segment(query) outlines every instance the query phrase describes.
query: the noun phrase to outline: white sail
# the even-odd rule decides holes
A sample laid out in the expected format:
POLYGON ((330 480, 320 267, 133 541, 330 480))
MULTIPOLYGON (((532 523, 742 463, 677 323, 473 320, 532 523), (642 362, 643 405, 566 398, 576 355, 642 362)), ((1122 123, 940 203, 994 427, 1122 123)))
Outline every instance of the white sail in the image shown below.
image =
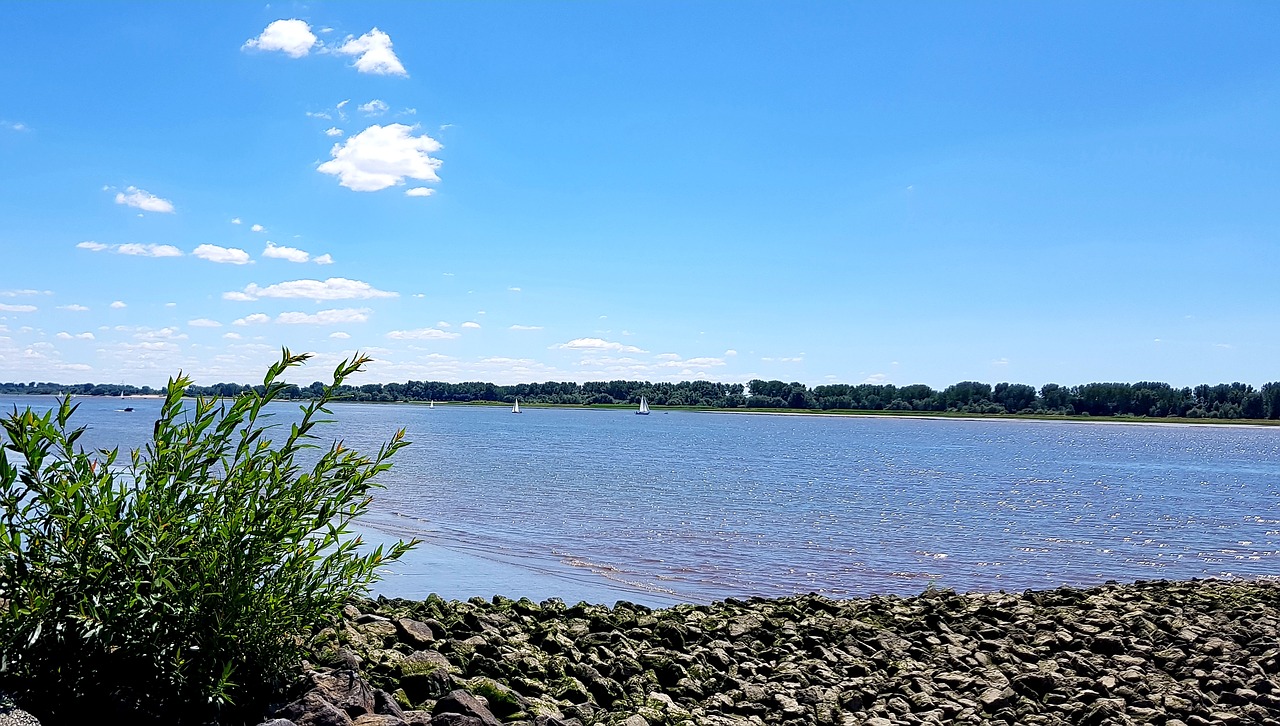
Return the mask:
POLYGON ((429 402, 429 408, 432 409, 434 408, 434 401, 432 400, 430 401, 429 402))
POLYGON ((639 411, 638 409, 637 414, 639 415, 648 415, 650 412, 647 402, 646 398, 642 396, 641 398, 639 411))
POLYGON ((515 401, 511 412, 517 414, 521 413, 519 406, 518 397, 515 401))

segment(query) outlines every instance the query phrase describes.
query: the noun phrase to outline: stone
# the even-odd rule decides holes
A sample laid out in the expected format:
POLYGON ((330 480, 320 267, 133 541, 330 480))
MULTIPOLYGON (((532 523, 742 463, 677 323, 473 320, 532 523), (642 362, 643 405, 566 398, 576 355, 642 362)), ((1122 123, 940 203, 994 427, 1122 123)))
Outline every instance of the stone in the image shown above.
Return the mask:
POLYGON ((394 622, 400 641, 418 649, 426 648, 432 645, 436 639, 434 631, 428 623, 408 618, 398 618, 394 622))
POLYGON ((478 719, 483 726, 501 726, 501 722, 494 716, 492 712, 473 695, 464 690, 457 689, 438 700, 433 712, 433 723, 443 714, 454 713, 478 719))
POLYGON ((287 705, 278 714, 298 726, 352 726, 352 721, 349 715, 343 710, 327 701, 320 690, 316 689, 305 694, 302 698, 287 705))
POLYGON ((364 714, 374 712, 374 693, 372 687, 356 670, 341 670, 323 674, 319 673, 311 675, 311 682, 315 689, 319 690, 328 702, 343 710, 350 716, 354 718, 364 714))

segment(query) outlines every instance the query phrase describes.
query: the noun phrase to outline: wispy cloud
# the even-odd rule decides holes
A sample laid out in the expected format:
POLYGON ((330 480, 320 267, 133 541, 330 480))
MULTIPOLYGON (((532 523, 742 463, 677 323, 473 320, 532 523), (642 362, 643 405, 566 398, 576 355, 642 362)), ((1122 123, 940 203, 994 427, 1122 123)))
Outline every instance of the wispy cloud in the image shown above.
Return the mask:
POLYGON ((454 339, 460 337, 459 333, 446 331, 435 328, 420 328, 411 330, 394 330, 387 333, 386 337, 398 340, 439 340, 454 339))
POLYGON ((380 290, 366 282, 342 278, 330 278, 323 281, 308 279, 281 282, 264 287, 251 283, 241 291, 223 293, 223 299, 242 301, 250 301, 262 298, 295 298, 316 300, 363 299, 397 297, 399 293, 380 290))
POLYGON ((299 19, 282 19, 271 22, 260 35, 245 42, 241 50, 280 51, 293 58, 305 57, 319 42, 308 23, 299 19))
POLYGON ((91 310, 87 307, 79 304, 69 304, 67 305, 58 306, 58 309, 70 311, 75 312, 85 312, 91 310))
POLYGON ((461 324, 461 328, 474 329, 479 329, 482 327, 479 323, 472 321, 468 321, 461 324))
POLYGON ((367 308, 347 308, 323 310, 310 314, 299 312, 284 312, 279 314, 276 319, 277 323, 286 324, 327 325, 367 322, 371 310, 367 308))
POLYGON ((123 309, 127 307, 126 303, 119 300, 115 300, 108 306, 113 309, 123 309))
POLYGON ((189 320, 187 324, 192 327, 196 327, 213 328, 222 327, 222 323, 206 318, 198 318, 196 319, 189 320))
POLYGON ((509 327, 509 330, 516 331, 536 331, 543 330, 543 326, 537 326, 514 324, 509 327))
POLYGON ((358 110, 365 115, 374 116, 381 115, 389 110, 389 105, 385 102, 379 99, 373 99, 368 102, 358 106, 358 110))
POLYGON ((63 331, 58 333, 57 333, 55 337, 62 340, 94 340, 96 336, 91 332, 85 332, 73 334, 63 331))
POLYGON ((612 351, 628 353, 643 353, 647 352, 637 347, 596 338, 579 338, 553 346, 552 349, 557 349, 587 351, 612 351))
POLYGON ((164 257, 178 257, 183 255, 182 251, 175 246, 169 245, 130 243, 115 245, 111 245, 90 241, 84 241, 76 245, 77 248, 89 250, 95 252, 107 251, 122 255, 133 256, 164 257))
POLYGON ((340 185, 356 191, 371 192, 402 184, 406 178, 432 182, 441 181, 436 171, 442 162, 429 154, 443 148, 440 143, 425 134, 415 135, 415 128, 402 124, 391 124, 386 126, 374 125, 338 144, 331 149, 332 159, 319 165, 318 171, 338 177, 340 185))
POLYGON ((38 310, 37 306, 21 304, 20 305, 0 303, 0 312, 35 312, 38 310))

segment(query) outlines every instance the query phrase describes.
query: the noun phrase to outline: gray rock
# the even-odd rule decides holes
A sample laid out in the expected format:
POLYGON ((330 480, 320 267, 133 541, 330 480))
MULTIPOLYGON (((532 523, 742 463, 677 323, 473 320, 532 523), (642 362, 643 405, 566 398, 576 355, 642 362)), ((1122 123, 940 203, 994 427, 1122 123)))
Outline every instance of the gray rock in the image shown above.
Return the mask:
POLYGON ((408 618, 398 618, 394 622, 401 641, 417 649, 428 648, 435 640, 435 634, 432 628, 426 623, 408 618))
POLYGON ((474 696, 466 691, 459 689, 451 692, 439 700, 433 710, 433 723, 436 723, 443 714, 453 713, 475 718, 484 726, 501 726, 501 722, 495 717, 491 711, 474 696))

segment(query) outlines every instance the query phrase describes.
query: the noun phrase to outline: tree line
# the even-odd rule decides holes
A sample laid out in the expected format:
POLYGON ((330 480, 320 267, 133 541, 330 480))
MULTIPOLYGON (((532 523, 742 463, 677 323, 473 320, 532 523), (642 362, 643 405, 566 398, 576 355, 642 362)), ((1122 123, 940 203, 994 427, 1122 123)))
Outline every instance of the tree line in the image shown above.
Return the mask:
MULTIPOLYGON (((938 390, 927 385, 835 384, 810 387, 799 382, 752 380, 747 385, 701 381, 673 383, 616 380, 579 383, 569 382, 530 383, 506 386, 483 382, 452 383, 429 381, 343 386, 339 393, 342 400, 376 402, 426 401, 511 403, 518 397, 522 402, 578 405, 637 404, 643 395, 654 406, 823 410, 906 411, 993 414, 1027 414, 1204 418, 1211 419, 1280 419, 1280 381, 1258 387, 1237 383, 1177 388, 1161 382, 1097 383, 1069 386, 1050 383, 1037 388, 1025 384, 1001 382, 994 385, 969 380, 938 390)), ((92 396, 144 395, 157 392, 149 387, 124 386, 117 384, 62 384, 31 382, 27 383, 0 383, 0 394, 68 394, 92 396)), ((233 383, 220 383, 207 386, 188 386, 187 394, 193 396, 235 397, 254 387, 233 383)), ((317 381, 309 386, 288 385, 282 392, 280 398, 308 399, 320 396, 324 386, 317 381)))

